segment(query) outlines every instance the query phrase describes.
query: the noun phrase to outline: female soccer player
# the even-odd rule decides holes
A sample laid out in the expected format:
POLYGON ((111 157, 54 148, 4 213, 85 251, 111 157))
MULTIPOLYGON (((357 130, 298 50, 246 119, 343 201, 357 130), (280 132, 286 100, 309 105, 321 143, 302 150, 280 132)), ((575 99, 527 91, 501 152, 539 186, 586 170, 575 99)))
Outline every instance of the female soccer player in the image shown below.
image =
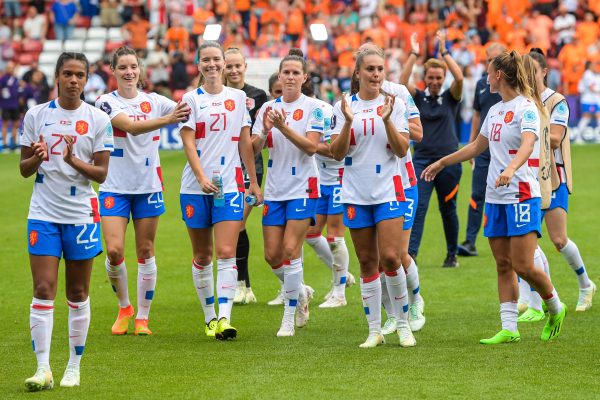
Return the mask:
POLYGON ((163 96, 138 90, 142 85, 142 70, 135 50, 127 47, 120 47, 112 54, 111 69, 116 79, 118 87, 116 91, 100 96, 96 101, 96 106, 105 112, 111 118, 115 139, 115 148, 112 153, 107 179, 100 187, 100 210, 102 218, 102 229, 107 248, 106 269, 109 280, 119 302, 119 313, 112 327, 112 335, 122 335, 127 333, 129 324, 134 314, 134 309, 129 300, 127 271, 124 257, 125 235, 130 216, 133 220, 138 264, 137 287, 137 312, 134 335, 152 335, 148 322, 149 312, 155 289, 157 274, 154 246, 159 217, 165 210, 162 191, 163 186, 159 155, 160 129, 164 126, 182 121, 189 115, 189 107, 184 104, 177 104, 163 96))
POLYGON ((458 163, 475 157, 490 146, 491 159, 487 181, 484 235, 488 237, 491 249, 496 261, 502 330, 492 337, 480 340, 481 344, 495 344, 517 342, 521 340, 517 328, 517 309, 518 287, 515 273, 532 285, 545 301, 550 315, 540 337, 545 341, 558 337, 566 314, 566 306, 561 302, 551 281, 544 271, 533 266, 534 254, 541 229, 541 194, 537 174, 539 158, 540 113, 545 112, 536 88, 529 85, 521 56, 515 51, 495 57, 488 67, 490 90, 501 95, 502 101, 491 108, 481 128, 481 133, 474 142, 432 164, 424 170, 421 177, 430 182, 445 166, 458 163))
MULTIPOLYGON (((247 68, 247 64, 244 56, 240 50, 236 48, 230 48, 225 51, 225 77, 227 86, 241 90, 245 92, 247 97, 246 107, 250 115, 252 124, 254 124, 257 112, 267 100, 267 95, 263 90, 245 83, 245 75, 247 68)), ((234 303, 241 304, 256 303, 256 298, 250 284, 248 261, 250 248, 250 244, 245 225, 248 217, 253 208, 244 202, 244 216, 237 244, 236 255, 238 271, 238 282, 234 299, 234 303)), ((262 183, 263 173, 263 162, 262 153, 258 152, 255 159, 255 168, 259 187, 262 183)), ((249 176, 243 163, 244 183, 247 190, 249 187, 249 176)))
MULTIPOLYGON (((593 297, 596 291, 596 285, 589 278, 577 245, 567 237, 567 229, 568 197, 572 189, 572 178, 570 152, 570 143, 567 125, 569 118, 569 108, 563 95, 551 89, 546 86, 546 75, 548 69, 545 56, 540 49, 532 49, 528 56, 532 58, 536 73, 535 77, 541 99, 550 117, 550 141, 553 152, 553 158, 554 162, 553 171, 555 171, 552 198, 550 206, 543 213, 550 238, 558 251, 559 251, 576 274, 579 286, 579 297, 575 311, 585 311, 591 308, 593 297)), ((519 317, 519 321, 539 321, 545 317, 536 295, 532 293, 528 310, 519 317), (536 303, 532 305, 532 300, 536 303)))
POLYGON ((293 49, 282 60, 279 67, 279 79, 283 87, 282 96, 264 104, 258 114, 253 130, 255 151, 259 151, 266 144, 269 152, 268 169, 265 190, 265 204, 263 210, 263 227, 265 259, 274 273, 284 285, 285 292, 283 320, 277 336, 293 336, 295 332, 294 319, 298 328, 305 326, 309 318, 309 303, 314 291, 303 285, 302 245, 309 227, 316 220, 316 208, 319 191, 318 172, 314 158, 323 131, 324 117, 320 102, 302 94, 301 87, 308 78, 306 63, 300 50, 293 49))
POLYGON ((32 342, 38 365, 36 373, 24 381, 28 391, 36 391, 53 388, 53 378, 49 363, 50 344, 52 335, 54 304, 57 288, 59 260, 64 256, 66 268, 66 293, 69 310, 68 320, 70 357, 64 376, 59 384, 64 387, 78 386, 80 382, 79 364, 84 350, 90 319, 89 286, 93 260, 102 250, 100 235, 98 199, 90 181, 103 183, 108 172, 109 153, 113 148, 112 128, 108 116, 81 100, 89 69, 89 62, 83 53, 62 53, 57 62, 55 73, 59 96, 53 101, 35 106, 26 113, 20 143, 22 147, 20 166, 20 173, 25 178, 36 175, 28 218, 28 246, 33 282, 33 298, 30 310, 30 327, 32 342))
POLYGON ((399 243, 402 232, 406 205, 404 191, 410 184, 402 180, 400 158, 405 156, 409 145, 406 112, 404 104, 388 94, 382 95, 381 88, 384 78, 384 54, 379 48, 372 48, 357 53, 355 70, 352 76, 352 96, 344 96, 334 107, 335 124, 332 135, 340 135, 331 143, 331 152, 335 159, 344 161, 345 166, 342 190, 342 200, 345 207, 344 224, 349 227, 361 270, 361 292, 369 329, 369 337, 360 347, 366 348, 375 347, 385 342, 381 330, 381 285, 379 275, 379 264, 384 268, 388 292, 392 301, 392 309, 398 323, 398 333, 401 346, 405 347, 417 345, 407 321, 408 304, 405 273, 402 268, 399 243))
POLYGON ((217 42, 206 42, 197 49, 198 68, 201 75, 199 88, 185 94, 182 100, 191 107, 190 119, 180 124, 180 130, 186 156, 188 161, 183 171, 180 198, 182 217, 186 224, 192 245, 193 255, 192 271, 193 281, 204 312, 207 336, 221 340, 234 339, 238 332, 230 323, 231 313, 237 280, 237 271, 235 255, 238 236, 242 225, 245 189, 240 162, 240 154, 247 170, 250 182, 248 192, 258 198, 258 204, 262 203, 262 195, 256 177, 253 150, 249 133, 251 122, 246 106, 247 98, 243 91, 222 85, 225 66, 225 54, 217 42), (217 277, 218 319, 214 305, 214 287, 212 261, 213 247, 213 227, 218 270, 217 277))

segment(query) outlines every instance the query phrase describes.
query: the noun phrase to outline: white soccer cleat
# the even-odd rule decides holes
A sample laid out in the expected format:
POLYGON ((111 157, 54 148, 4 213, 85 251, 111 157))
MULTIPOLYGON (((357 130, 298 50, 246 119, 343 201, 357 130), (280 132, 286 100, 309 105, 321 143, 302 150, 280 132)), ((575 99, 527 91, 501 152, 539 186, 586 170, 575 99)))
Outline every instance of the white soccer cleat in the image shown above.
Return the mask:
POLYGON ((296 310, 295 319, 296 323, 296 327, 300 328, 305 327, 309 319, 310 314, 309 307, 310 301, 312 300, 314 293, 314 289, 308 285, 304 285, 302 290, 305 290, 305 295, 300 298, 298 302, 298 306, 296 310))
POLYGON ((585 311, 589 310, 592 306, 592 300, 597 288, 594 282, 590 281, 591 285, 588 288, 580 289, 580 292, 576 308, 576 311, 585 311))
POLYGON ((50 369, 46 367, 39 367, 33 376, 25 380, 25 386, 29 392, 38 391, 52 389, 54 384, 52 373, 50 369))
POLYGON ((518 306, 518 313, 521 314, 525 312, 529 307, 527 303, 520 300, 519 299, 518 306))
POLYGON ((80 385, 80 372, 78 367, 72 366, 67 366, 63 377, 60 383, 60 387, 74 387, 80 385))
POLYGON ((340 297, 332 295, 326 301, 319 305, 319 308, 333 308, 342 307, 347 305, 347 302, 345 297, 340 297))
POLYGON ((236 288, 233 302, 235 303, 233 304, 245 304, 246 302, 246 288, 245 281, 238 281, 237 284, 236 288))
POLYGON ((334 287, 333 285, 332 285, 327 293, 324 297, 324 301, 326 301, 333 295, 334 287))
POLYGON ((278 332, 277 333, 277 337, 289 337, 294 336, 295 332, 295 329, 293 320, 288 320, 284 319, 278 332))
POLYGON ((384 336, 380 333, 369 333, 369 335, 365 341, 365 342, 358 346, 361 348, 374 348, 380 345, 381 345, 385 344, 385 340, 384 336))
POLYGON ((398 324, 398 328, 397 332, 399 337, 399 342, 401 347, 412 347, 416 346, 416 340, 413 335, 409 325, 405 322, 401 322, 398 324))
POLYGON ((245 303, 246 304, 250 304, 257 303, 257 300, 255 295, 253 292, 252 288, 248 287, 246 288, 245 303))
POLYGON ((410 304, 409 309, 408 322, 412 332, 416 332, 420 331, 423 327, 426 321, 426 319, 423 314, 423 303, 421 302, 410 304))
POLYGON ((284 304, 284 292, 283 283, 280 290, 275 298, 267 303, 269 306, 282 305, 284 304))
POLYGON ((387 335, 396 332, 397 328, 397 322, 395 318, 393 317, 389 317, 391 318, 388 318, 384 325, 382 329, 382 333, 383 335, 387 335))
POLYGON ((352 286, 356 283, 356 280, 354 276, 348 270, 346 284, 346 288, 348 288, 352 286))

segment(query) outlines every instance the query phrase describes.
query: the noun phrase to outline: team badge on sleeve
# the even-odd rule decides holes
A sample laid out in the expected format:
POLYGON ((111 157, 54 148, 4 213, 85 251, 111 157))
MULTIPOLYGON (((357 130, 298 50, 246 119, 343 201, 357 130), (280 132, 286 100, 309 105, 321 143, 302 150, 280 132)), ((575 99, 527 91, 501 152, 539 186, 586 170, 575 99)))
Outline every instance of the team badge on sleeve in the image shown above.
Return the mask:
POLYGON ((303 110, 301 109, 296 109, 293 113, 293 119, 296 121, 298 121, 302 119, 303 115, 303 110))
POLYGON ((84 135, 88 133, 89 128, 89 124, 85 121, 81 120, 76 121, 75 130, 79 135, 84 135))
POLYGON ((224 107, 227 109, 225 110, 231 111, 235 110, 235 101, 230 99, 229 99, 224 102, 224 107))
POLYGON ((107 114, 110 115, 112 111, 112 108, 108 102, 103 102, 102 104, 101 102, 100 109, 103 111, 107 114))
POLYGON ((147 114, 151 112, 152 108, 150 103, 146 101, 140 104, 140 107, 141 111, 147 114))
POLYGON ((504 121, 507 124, 513 121, 514 113, 511 111, 509 111, 505 114, 504 121))

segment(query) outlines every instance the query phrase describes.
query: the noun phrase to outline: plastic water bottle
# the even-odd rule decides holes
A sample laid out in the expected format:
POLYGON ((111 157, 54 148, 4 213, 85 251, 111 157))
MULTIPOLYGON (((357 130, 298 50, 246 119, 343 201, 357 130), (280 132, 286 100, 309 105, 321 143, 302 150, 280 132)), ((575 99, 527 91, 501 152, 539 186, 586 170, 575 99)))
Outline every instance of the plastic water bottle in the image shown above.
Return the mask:
POLYGON ((215 170, 214 172, 213 170, 212 183, 217 187, 218 191, 213 194, 213 205, 216 207, 223 207, 225 204, 225 200, 224 196, 223 187, 222 177, 219 171, 215 170))
POLYGON ((257 202, 257 197, 251 194, 245 197, 245 202, 250 206, 254 206, 257 202))

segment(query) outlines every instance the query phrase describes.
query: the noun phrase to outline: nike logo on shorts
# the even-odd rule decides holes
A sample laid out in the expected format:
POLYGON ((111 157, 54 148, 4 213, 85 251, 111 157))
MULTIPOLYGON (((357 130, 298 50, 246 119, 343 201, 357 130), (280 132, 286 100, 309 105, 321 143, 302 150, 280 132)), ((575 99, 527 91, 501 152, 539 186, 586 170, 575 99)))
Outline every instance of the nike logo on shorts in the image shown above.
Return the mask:
POLYGON ((94 247, 94 245, 87 245, 85 246, 85 250, 86 250, 90 249, 94 247))

